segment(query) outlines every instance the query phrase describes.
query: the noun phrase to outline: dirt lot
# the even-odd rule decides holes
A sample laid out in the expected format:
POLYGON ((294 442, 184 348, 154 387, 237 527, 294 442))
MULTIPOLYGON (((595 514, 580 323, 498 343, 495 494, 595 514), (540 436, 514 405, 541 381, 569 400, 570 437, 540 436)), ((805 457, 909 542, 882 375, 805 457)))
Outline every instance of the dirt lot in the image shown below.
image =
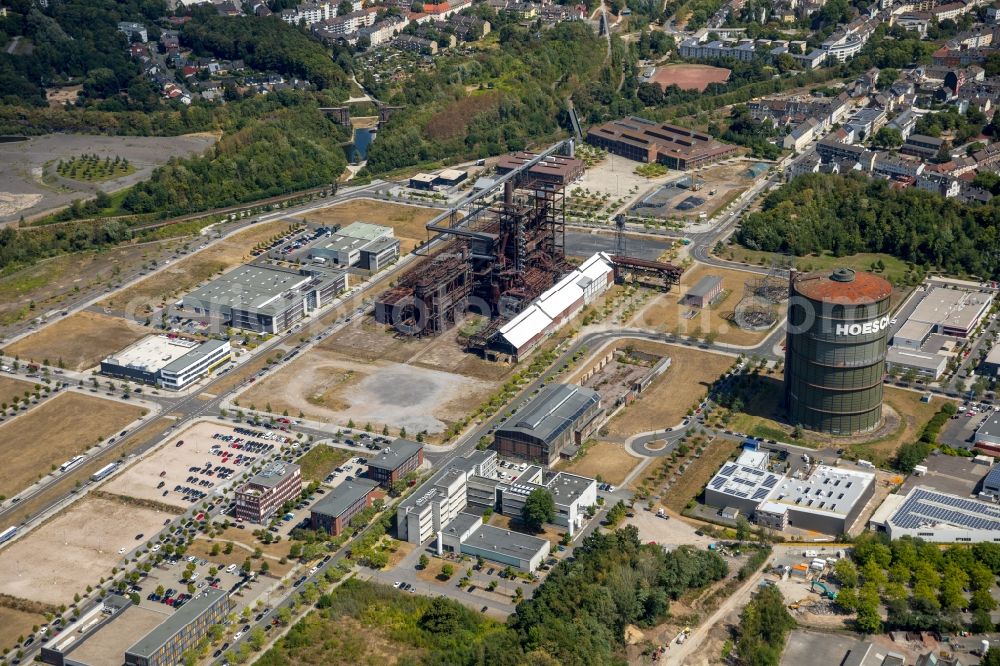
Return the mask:
MULTIPOLYGON (((194 425, 175 435, 153 452, 145 454, 143 459, 109 481, 101 489, 106 492, 124 496, 155 501, 185 509, 192 505, 181 494, 173 491, 176 485, 192 486, 211 495, 218 487, 230 485, 233 479, 219 482, 215 477, 197 476, 214 484, 210 487, 200 487, 185 481, 192 473, 188 471, 190 466, 200 466, 209 461, 213 466, 220 463, 222 459, 209 453, 212 443, 226 444, 211 438, 214 433, 235 434, 231 425, 222 425, 212 422, 203 422, 194 425), (163 490, 156 488, 161 481, 165 483, 163 490), (179 440, 185 443, 179 447, 175 446, 179 440), (168 495, 163 495, 164 490, 169 491, 168 495), (165 470, 166 476, 159 476, 165 470)), ((243 470, 231 463, 227 463, 228 467, 243 470)))
POLYGON ((144 408, 72 392, 66 392, 51 399, 37 408, 0 426, 0 447, 4 460, 4 471, 0 478, 0 494, 15 495, 42 475, 49 474, 51 465, 57 465, 93 446, 99 437, 107 438, 116 434, 123 427, 142 415, 144 408))
POLYGON ((699 536, 695 534, 697 527, 690 524, 684 518, 669 510, 670 519, 657 518, 655 510, 639 509, 637 503, 634 517, 626 519, 626 523, 635 526, 639 531, 639 537, 642 542, 653 541, 662 546, 672 549, 681 545, 690 545, 704 548, 717 540, 707 535, 699 536))
POLYGON ((708 85, 714 82, 723 83, 727 81, 731 73, 729 69, 697 64, 681 64, 658 67, 651 81, 658 84, 664 89, 673 83, 683 90, 695 90, 702 93, 708 85))
POLYGON ((23 360, 49 363, 56 366, 61 359, 67 369, 81 371, 94 367, 104 358, 155 331, 132 322, 88 311, 81 311, 46 327, 6 347, 3 351, 9 355, 17 355, 23 360))
POLYGON ((370 362, 356 361, 360 353, 343 354, 318 347, 292 362, 282 370, 255 384, 239 398, 241 405, 263 407, 269 403, 272 412, 279 413, 286 410, 294 414, 301 410, 308 419, 343 424, 352 419, 359 424, 370 423, 378 429, 383 425, 415 432, 426 430, 432 434, 444 431, 447 422, 461 419, 496 388, 496 383, 442 371, 384 360, 370 362))
POLYGON ((639 433, 675 425, 681 422, 689 407, 702 396, 710 384, 732 365, 735 358, 725 355, 671 345, 635 341, 636 350, 668 355, 672 360, 670 368, 662 375, 628 407, 618 414, 607 426, 611 437, 624 438, 639 433))
POLYGON ((625 452, 623 445, 609 442, 598 442, 589 446, 584 456, 562 467, 564 471, 598 479, 602 481, 616 485, 620 485, 630 471, 639 464, 641 460, 625 452))
MULTIPOLYGON (((702 338, 712 336, 719 342, 743 346, 752 346, 764 339, 771 330, 756 332, 742 329, 736 323, 735 310, 743 295, 745 282, 758 278, 757 274, 696 264, 685 272, 678 287, 650 301, 648 305, 633 318, 629 325, 702 338), (681 302, 685 294, 705 276, 717 276, 722 278, 722 292, 713 303, 706 308, 687 305, 681 302)), ((780 318, 781 306, 776 306, 780 318)))
POLYGON ((6 211, 0 217, 0 222, 15 220, 21 215, 30 218, 56 207, 65 205, 74 199, 86 198, 95 191, 95 187, 83 183, 62 185, 58 189, 43 181, 42 171, 47 163, 84 154, 96 154, 102 158, 106 156, 127 158, 137 170, 129 176, 101 184, 100 189, 109 192, 124 188, 147 179, 154 168, 172 157, 200 153, 215 143, 217 137, 207 133, 173 137, 119 137, 55 133, 19 141, 0 144, 0 193, 27 194, 41 195, 41 200, 20 210, 6 211))
POLYGON ((460 322, 450 331, 435 338, 408 338, 397 335, 393 329, 376 323, 371 316, 355 320, 352 324, 320 343, 318 348, 339 353, 349 358, 368 361, 392 361, 425 367, 434 370, 446 371, 475 378, 498 381, 508 374, 512 369, 501 364, 488 362, 475 355, 464 352, 462 343, 458 339, 458 333, 466 322, 460 322))
POLYGON ((356 221, 360 221, 393 227, 396 236, 401 242, 401 252, 405 254, 413 250, 418 241, 425 242, 429 236, 424 225, 442 211, 438 209, 365 199, 357 199, 310 213, 304 217, 310 222, 346 226, 356 221))
POLYGON ((254 225, 222 240, 207 248, 174 263, 167 268, 113 295, 98 304, 104 307, 136 312, 140 312, 148 304, 158 308, 168 299, 179 296, 211 278, 243 263, 250 258, 250 252, 255 245, 287 230, 290 225, 289 221, 280 220, 254 225))
POLYGON ((174 516, 103 499, 85 498, 44 525, 0 551, 0 589, 13 596, 55 605, 71 603, 74 593, 82 592, 87 585, 96 583, 101 577, 110 575, 110 570, 123 559, 116 551, 122 547, 131 549, 142 543, 134 538, 138 533, 150 538, 162 528, 164 520, 174 516))

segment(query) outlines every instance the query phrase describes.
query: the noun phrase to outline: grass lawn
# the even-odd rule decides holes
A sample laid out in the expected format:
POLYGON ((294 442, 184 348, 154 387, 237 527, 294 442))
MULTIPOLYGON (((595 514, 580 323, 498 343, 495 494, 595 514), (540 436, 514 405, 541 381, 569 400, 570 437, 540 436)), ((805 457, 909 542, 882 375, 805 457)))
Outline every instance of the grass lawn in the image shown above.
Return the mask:
POLYGON ((904 283, 908 270, 906 262, 886 254, 864 253, 841 257, 836 257, 828 253, 821 255, 808 255, 801 257, 751 250, 740 246, 734 243, 726 246, 718 256, 724 259, 756 265, 766 266, 774 262, 781 266, 793 265, 800 271, 828 270, 840 267, 845 267, 860 271, 877 272, 895 285, 904 283), (874 271, 871 265, 880 260, 884 263, 884 270, 874 271))
POLYGON ((588 446, 583 456, 561 467, 564 471, 598 479, 604 482, 620 485, 629 473, 642 461, 627 453, 622 444, 607 442, 597 442, 588 446))
POLYGON ((868 440, 863 437, 837 437, 806 431, 800 440, 791 439, 792 426, 784 422, 780 404, 782 384, 776 379, 759 392, 742 413, 734 414, 726 427, 755 436, 786 441, 817 448, 827 446, 844 447, 845 457, 871 460, 878 465, 889 461, 903 443, 915 440, 921 429, 940 407, 940 399, 929 404, 920 402, 921 393, 888 386, 884 388, 884 404, 892 409, 885 412, 890 418, 897 419, 896 424, 892 431, 868 440))
POLYGON ((323 444, 313 446, 311 450, 297 461, 301 468, 301 475, 304 482, 321 482, 337 467, 351 458, 351 454, 347 451, 323 444))

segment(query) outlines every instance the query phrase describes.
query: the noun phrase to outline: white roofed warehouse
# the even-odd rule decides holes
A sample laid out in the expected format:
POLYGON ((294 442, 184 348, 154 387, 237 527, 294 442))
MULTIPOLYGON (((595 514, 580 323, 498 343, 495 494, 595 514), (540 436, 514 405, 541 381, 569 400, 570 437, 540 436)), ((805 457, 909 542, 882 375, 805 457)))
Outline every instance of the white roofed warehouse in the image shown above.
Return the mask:
POLYGON ((221 340, 197 341, 163 335, 145 337, 112 356, 101 360, 101 373, 108 376, 137 381, 174 390, 184 388, 231 359, 231 347, 228 341, 221 340))

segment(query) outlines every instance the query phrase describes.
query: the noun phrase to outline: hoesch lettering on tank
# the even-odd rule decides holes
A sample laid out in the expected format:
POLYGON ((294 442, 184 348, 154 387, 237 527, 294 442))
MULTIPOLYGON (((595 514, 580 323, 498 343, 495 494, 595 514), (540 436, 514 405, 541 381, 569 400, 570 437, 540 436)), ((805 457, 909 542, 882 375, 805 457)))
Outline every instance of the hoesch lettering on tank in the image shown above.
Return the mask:
POLYGON ((868 273, 857 273, 848 269, 839 269, 831 273, 791 274, 785 370, 785 398, 790 423, 825 433, 851 435, 877 429, 882 423, 882 397, 890 313, 891 285, 882 278, 868 273))

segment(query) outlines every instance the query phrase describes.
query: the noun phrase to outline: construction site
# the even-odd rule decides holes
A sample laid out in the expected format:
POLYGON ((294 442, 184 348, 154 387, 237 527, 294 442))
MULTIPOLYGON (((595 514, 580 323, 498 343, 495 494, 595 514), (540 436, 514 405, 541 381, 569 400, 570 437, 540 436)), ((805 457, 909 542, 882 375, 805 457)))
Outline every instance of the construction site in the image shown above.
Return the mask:
MULTIPOLYGON (((403 336, 436 336, 454 327, 468 311, 481 315, 487 322, 469 339, 468 350, 488 357, 504 326, 575 269, 565 256, 566 203, 564 182, 544 181, 530 175, 532 167, 560 152, 573 156, 573 141, 563 141, 469 195, 425 225, 429 233, 437 236, 426 246, 430 251, 397 285, 383 293, 375 303, 375 321, 393 327, 403 336)), ((671 264, 630 257, 623 252, 603 258, 613 267, 615 282, 629 278, 649 280, 668 289, 680 279, 683 269, 671 264)))

